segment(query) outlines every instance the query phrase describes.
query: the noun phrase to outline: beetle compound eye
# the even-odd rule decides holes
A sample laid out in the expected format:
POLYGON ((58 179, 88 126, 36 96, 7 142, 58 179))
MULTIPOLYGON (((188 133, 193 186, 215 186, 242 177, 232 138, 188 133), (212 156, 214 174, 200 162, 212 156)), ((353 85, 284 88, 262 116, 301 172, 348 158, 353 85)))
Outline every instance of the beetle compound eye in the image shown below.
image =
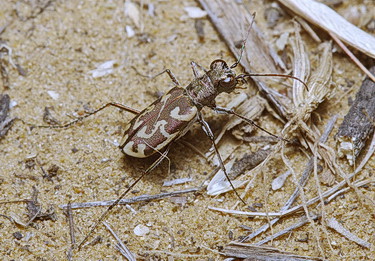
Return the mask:
POLYGON ((227 64, 224 60, 218 59, 219 60, 215 60, 211 63, 210 68, 212 70, 216 70, 220 69, 221 70, 229 68, 227 64))
POLYGON ((219 81, 219 84, 218 89, 219 93, 222 92, 230 93, 231 92, 235 89, 237 82, 237 81, 234 76, 227 76, 227 77, 219 81))
POLYGON ((220 81, 220 85, 223 87, 230 87, 236 84, 236 81, 234 77, 230 76, 228 77, 227 77, 224 79, 220 81))

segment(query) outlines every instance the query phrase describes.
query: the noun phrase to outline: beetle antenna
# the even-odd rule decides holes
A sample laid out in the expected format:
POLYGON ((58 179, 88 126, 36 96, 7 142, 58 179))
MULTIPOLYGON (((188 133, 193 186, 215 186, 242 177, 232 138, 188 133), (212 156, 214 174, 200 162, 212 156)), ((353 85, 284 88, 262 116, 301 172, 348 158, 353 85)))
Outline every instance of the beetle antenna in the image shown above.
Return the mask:
POLYGON ((255 11, 252 15, 252 20, 248 30, 247 31, 245 39, 243 40, 240 52, 240 55, 237 61, 232 65, 229 67, 232 69, 236 67, 237 67, 241 60, 243 55, 247 40, 249 37, 253 23, 254 23, 256 13, 255 11))
POLYGON ((245 77, 262 76, 270 76, 279 77, 290 78, 298 81, 303 84, 307 91, 309 91, 307 84, 302 80, 297 77, 289 75, 280 74, 268 73, 251 73, 247 74, 241 74, 236 76, 236 79, 244 79, 245 77))

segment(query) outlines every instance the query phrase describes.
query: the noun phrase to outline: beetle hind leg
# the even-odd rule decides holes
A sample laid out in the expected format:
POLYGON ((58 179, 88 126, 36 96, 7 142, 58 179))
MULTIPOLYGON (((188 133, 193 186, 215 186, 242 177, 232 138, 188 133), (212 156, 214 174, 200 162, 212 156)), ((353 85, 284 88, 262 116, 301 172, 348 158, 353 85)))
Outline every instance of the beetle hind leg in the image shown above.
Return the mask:
POLYGON ((170 145, 169 145, 164 152, 162 152, 160 156, 152 163, 152 165, 147 168, 130 186, 115 200, 113 204, 108 207, 107 209, 100 217, 92 226, 89 232, 81 242, 78 246, 78 249, 81 249, 98 226, 107 216, 112 210, 112 209, 118 205, 119 205, 120 201, 132 190, 139 181, 149 173, 157 166, 166 158, 168 158, 167 155, 169 151, 170 145))
POLYGON ((141 112, 137 110, 125 105, 119 103, 111 102, 107 103, 99 108, 95 110, 77 118, 74 120, 64 124, 60 125, 37 125, 25 122, 26 121, 21 120, 24 124, 28 125, 33 128, 46 128, 55 129, 68 128, 73 125, 105 109, 109 107, 116 107, 122 110, 135 114, 139 114, 141 112))

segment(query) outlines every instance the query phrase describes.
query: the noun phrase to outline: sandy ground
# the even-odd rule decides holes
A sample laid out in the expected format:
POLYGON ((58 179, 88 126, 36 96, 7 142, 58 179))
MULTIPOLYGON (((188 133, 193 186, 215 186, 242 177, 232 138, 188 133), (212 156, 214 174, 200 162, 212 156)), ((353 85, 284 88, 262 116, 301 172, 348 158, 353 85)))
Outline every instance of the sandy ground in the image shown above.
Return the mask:
MULTIPOLYGON (((156 99, 159 92, 166 92, 173 85, 166 75, 152 80, 139 76, 131 67, 145 74, 155 74, 169 67, 184 86, 193 78, 189 62, 196 61, 206 67, 216 58, 226 59, 231 63, 235 61, 207 18, 204 25, 205 35, 204 42, 200 42, 194 28, 194 20, 186 17, 185 6, 198 6, 195 1, 152 1, 155 7, 155 16, 147 15, 147 9, 141 9, 141 22, 138 29, 130 18, 124 15, 124 1, 53 1, 43 10, 43 1, 6 1, 0 11, 0 26, 8 25, 0 37, 13 51, 13 58, 28 74, 22 77, 13 67, 8 67, 10 87, 1 91, 7 93, 16 104, 11 110, 11 115, 30 123, 43 124, 44 107, 49 107, 53 116, 63 123, 87 110, 97 108, 110 101, 116 101, 140 110, 156 99), (93 79, 91 72, 101 64, 112 60, 116 61, 113 73, 93 79), (129 39, 125 30, 128 24, 139 34, 129 39)), ((84 202, 114 199, 145 169, 151 164, 152 160, 135 160, 124 156, 115 144, 121 140, 123 128, 133 115, 111 108, 65 130, 43 129, 30 129, 18 121, 0 142, 0 188, 2 201, 13 201, 31 199, 34 187, 38 192, 38 201, 42 207, 42 212, 52 209, 54 216, 45 220, 36 220, 26 227, 11 222, 9 217, 25 225, 29 219, 26 202, 0 204, 0 252, 3 260, 62 260, 67 258, 71 242, 67 217, 58 206, 70 202, 84 202), (45 174, 53 175, 46 179, 45 174), (57 173, 52 169, 58 167, 57 173)), ((232 192, 213 198, 201 192, 175 198, 131 205, 133 209, 118 207, 106 219, 133 253, 147 260, 224 260, 218 253, 227 243, 249 233, 239 226, 245 225, 255 229, 267 223, 267 219, 226 215, 209 210, 208 206, 231 208, 237 200, 232 192), (143 236, 136 236, 133 229, 139 225, 147 226, 149 233, 143 236)), ((178 142, 169 153, 171 168, 166 161, 137 185, 128 196, 174 191, 199 186, 213 169, 202 157, 178 142), (170 188, 162 186, 163 181, 191 177, 192 182, 170 188)), ((302 255, 321 256, 314 233, 320 236, 320 245, 327 260, 375 260, 374 251, 363 248, 329 229, 326 234, 318 221, 315 226, 305 226, 275 241, 271 245, 280 249, 302 255)), ((354 192, 350 191, 325 207, 326 214, 334 217, 357 236, 374 244, 375 230, 373 208, 364 205, 354 192)), ((333 79, 341 89, 338 96, 318 109, 322 122, 319 126, 323 129, 324 121, 339 112, 339 123, 348 109, 347 95, 343 95, 350 87, 349 96, 353 98, 363 79, 363 74, 342 54, 335 53, 333 79)), ((101 224, 89 241, 99 237, 99 241, 72 253, 73 260, 120 260, 122 255, 114 248, 115 240, 101 224)), ((261 212, 278 210, 295 187, 290 180, 281 191, 274 192, 268 187, 264 196, 262 174, 246 200, 261 212)), ((98 207, 73 211, 76 238, 78 242, 88 233, 90 225, 97 220, 105 208, 98 207)), ((211 144, 197 125, 184 139, 204 153, 211 144)), ((286 170, 273 167, 282 165, 281 158, 275 158, 264 170, 272 179, 286 170)), ((226 116, 214 115, 207 111, 207 119, 214 130, 219 129, 226 116)), ((373 158, 359 176, 364 179, 374 175, 375 162, 373 158)), ((297 221, 301 215, 297 214, 274 227, 274 233, 297 221)), ((293 157, 294 148, 290 148, 288 152, 293 161, 304 163, 296 169, 301 170, 306 160, 300 156, 293 157)), ((315 181, 311 181, 305 192, 307 197, 316 196, 315 181)), ((373 186, 360 189, 364 196, 374 199, 373 186)), ((232 96, 224 95, 218 102, 223 105, 232 96)), ((268 114, 260 122, 260 125, 273 119, 268 114)), ((269 128, 276 133, 281 124, 269 128)), ((262 14, 262 6, 256 6, 257 13, 262 14)), ((334 148, 332 134, 328 144, 334 148)), ((271 39, 271 31, 264 25, 259 25, 267 30, 271 39)), ((311 212, 318 213, 321 208, 314 208, 311 212)), ((265 19, 259 14, 260 24, 265 19)))

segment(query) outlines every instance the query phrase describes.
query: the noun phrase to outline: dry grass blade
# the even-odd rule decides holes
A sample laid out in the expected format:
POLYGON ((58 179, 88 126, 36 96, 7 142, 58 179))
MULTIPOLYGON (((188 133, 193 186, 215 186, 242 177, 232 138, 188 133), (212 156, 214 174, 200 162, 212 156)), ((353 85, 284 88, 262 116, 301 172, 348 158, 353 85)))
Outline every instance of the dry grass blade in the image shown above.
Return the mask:
MULTIPOLYGON (((307 90, 299 83, 295 82, 293 86, 293 95, 295 107, 293 108, 289 107, 289 115, 290 119, 284 128, 283 133, 293 133, 298 127, 304 130, 304 131, 312 141, 317 140, 317 135, 313 130, 315 126, 308 127, 306 123, 310 118, 312 112, 327 98, 332 95, 332 91, 329 85, 330 85, 332 70, 332 61, 331 44, 326 42, 321 44, 322 54, 319 63, 319 67, 312 74, 308 82, 309 90, 307 90)), ((307 78, 309 67, 304 50, 303 43, 299 34, 299 29, 297 26, 296 33, 295 42, 292 42, 293 49, 295 58, 294 59, 296 64, 295 69, 297 76, 303 79, 307 78)))
POLYGON ((68 251, 67 256, 68 260, 73 260, 73 250, 75 246, 76 242, 75 235, 74 227, 74 223, 71 206, 70 202, 69 201, 66 213, 68 218, 69 230, 71 242, 71 245, 68 251))
POLYGON ((341 48, 349 57, 369 78, 373 81, 375 82, 375 77, 359 60, 345 45, 341 40, 336 37, 334 33, 330 33, 330 35, 332 38, 341 48))
POLYGON ((231 210, 220 208, 209 206, 208 209, 224 213, 236 215, 242 215, 252 217, 279 217, 283 216, 283 213, 281 212, 267 212, 269 213, 261 212, 249 212, 245 211, 231 210))
POLYGON ((310 24, 300 17, 296 16, 298 17, 295 17, 296 20, 310 36, 315 42, 319 43, 323 42, 322 41, 319 37, 311 27, 310 24))
MULTIPOLYGON (((338 196, 344 193, 345 193, 351 189, 349 186, 338 191, 326 199, 325 201, 326 205, 328 203, 338 196)), ((353 185, 357 187, 368 186, 370 184, 375 182, 375 178, 371 179, 367 179, 367 180, 352 182, 354 183, 353 185)))
MULTIPOLYGON (((323 192, 322 195, 320 195, 311 199, 310 199, 304 204, 307 206, 311 205, 317 202, 322 198, 325 198, 331 196, 343 187, 348 184, 346 180, 344 180, 342 181, 333 187, 328 190, 323 192)), ((301 205, 298 205, 283 212, 283 215, 289 215, 296 212, 301 210, 305 206, 301 205)), ((347 176, 348 181, 349 180, 354 177, 357 173, 355 172, 347 176)))
POLYGON ((278 0, 284 5, 300 16, 312 23, 334 34, 343 41, 345 42, 369 56, 375 58, 375 37, 372 36, 350 23, 332 9, 321 3, 311 0, 278 0))
MULTIPOLYGON (((267 212, 269 213, 261 212, 248 212, 244 211, 230 210, 222 208, 213 207, 209 206, 208 208, 212 210, 224 213, 236 215, 240 215, 250 217, 278 217, 274 220, 278 221, 279 218, 287 216, 302 210, 307 207, 316 203, 322 199, 320 198, 326 198, 332 195, 338 196, 334 193, 338 192, 343 186, 347 185, 347 181, 343 181, 328 190, 323 192, 322 194, 309 200, 303 204, 294 207, 289 209, 282 208, 280 212, 267 212)), ((246 240, 242 240, 242 242, 247 240, 259 234, 258 232, 256 235, 252 235, 246 238, 246 240)), ((262 227, 262 232, 268 228, 268 224, 266 228, 262 227)), ((348 178, 352 178, 355 174, 351 174, 348 178)), ((361 183, 354 185, 357 187, 361 185, 361 183)), ((273 219, 271 224, 274 224, 273 219)), ((341 192, 348 191, 346 190, 341 192)))
MULTIPOLYGON (((127 199, 123 199, 119 201, 117 205, 130 204, 138 202, 147 201, 165 198, 168 197, 175 196, 187 193, 196 192, 200 190, 202 188, 191 188, 184 190, 178 191, 165 193, 161 193, 156 195, 143 195, 127 199)), ((110 200, 106 201, 89 202, 79 203, 72 203, 71 206, 72 209, 85 208, 99 206, 108 206, 112 205, 115 201, 116 200, 110 200)), ((68 207, 68 204, 64 204, 59 206, 60 208, 64 209, 68 207)))
POLYGON ((355 171, 356 173, 360 172, 365 165, 372 156, 374 154, 375 150, 375 133, 374 131, 373 136, 371 141, 371 145, 370 143, 369 148, 366 154, 363 158, 361 162, 359 164, 355 171))
MULTIPOLYGON (((295 22, 295 27, 296 31, 295 36, 295 40, 290 42, 293 50, 294 55, 293 64, 293 70, 294 76, 306 82, 309 77, 310 71, 310 62, 307 55, 304 44, 301 38, 300 32, 300 26, 295 22)), ((306 93, 307 91, 303 85, 298 81, 293 81, 293 101, 295 108, 299 108, 301 106, 305 103, 306 93)))
POLYGON ((69 227, 71 243, 72 247, 74 247, 76 243, 75 233, 74 226, 74 222, 72 212, 71 204, 69 201, 67 208, 67 212, 69 227))
MULTIPOLYGON (((311 112, 315 110, 322 101, 330 95, 331 91, 329 87, 332 71, 332 59, 331 44, 327 42, 321 44, 322 54, 319 62, 319 66, 309 79, 308 84, 309 88, 308 92, 300 82, 295 81, 293 85, 293 101, 296 107, 296 111, 294 114, 300 119, 304 121, 309 120, 311 112)), ((295 76, 304 79, 308 78, 308 74, 310 69, 310 66, 305 53, 302 40, 299 33, 297 31, 295 42, 292 42, 293 49, 295 57, 295 61, 294 70, 296 74, 295 76)))
POLYGON ((320 258, 303 256, 297 255, 290 253, 281 251, 275 248, 269 247, 263 247, 246 244, 241 243, 232 242, 224 247, 224 253, 226 256, 238 258, 245 258, 251 260, 288 260, 292 261, 299 260, 323 260, 320 258))
MULTIPOLYGON (((304 114, 309 114, 313 112, 319 105, 321 103, 332 94, 332 90, 329 85, 331 80, 332 70, 332 60, 331 43, 326 42, 321 44, 322 54, 319 62, 319 66, 315 72, 314 71, 309 80, 309 90, 307 94, 304 98, 305 108, 304 114)), ((306 120, 310 116, 305 116, 302 120, 306 120)))
POLYGON ((116 248, 120 251, 122 255, 130 261, 134 261, 136 260, 133 253, 129 250, 119 237, 111 227, 108 223, 104 222, 103 223, 113 236, 118 242, 118 243, 116 246, 116 248))
POLYGON ((319 218, 320 217, 316 215, 308 218, 305 216, 301 217, 299 221, 284 229, 283 230, 271 235, 260 241, 254 244, 255 245, 260 246, 281 236, 288 234, 297 229, 300 227, 304 226, 306 224, 310 223, 310 222, 319 218))
MULTIPOLYGON (((239 158, 234 158, 225 165, 228 171, 228 176, 232 179, 232 182, 235 188, 241 187, 248 182, 247 180, 243 181, 233 180, 238 176, 249 170, 254 168, 264 161, 271 152, 271 149, 266 150, 262 149, 252 153, 243 155, 239 158)), ((218 195, 232 190, 233 189, 227 179, 222 170, 219 170, 216 174, 211 180, 207 187, 207 195, 218 195)))
POLYGON ((331 218, 327 220, 327 224, 328 226, 347 238, 348 239, 364 247, 369 249, 372 247, 371 243, 368 242, 362 239, 361 239, 352 233, 344 227, 334 218, 331 218))

